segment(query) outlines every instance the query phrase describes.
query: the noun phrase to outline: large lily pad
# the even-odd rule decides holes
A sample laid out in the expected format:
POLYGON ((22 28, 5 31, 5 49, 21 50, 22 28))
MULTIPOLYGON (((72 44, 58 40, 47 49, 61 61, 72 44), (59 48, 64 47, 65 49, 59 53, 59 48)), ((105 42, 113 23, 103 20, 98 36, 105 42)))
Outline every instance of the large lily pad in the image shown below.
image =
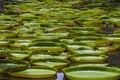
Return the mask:
POLYGON ((92 54, 78 54, 80 55, 70 56, 69 58, 71 61, 81 63, 104 63, 107 59, 108 57, 106 55, 92 54))
POLYGON ((36 67, 26 68, 26 67, 15 69, 11 69, 8 73, 12 76, 18 77, 31 78, 47 78, 56 76, 56 70, 51 68, 46 67, 44 66, 45 67, 42 66, 40 67, 36 67))
POLYGON ((0 46, 8 46, 8 42, 10 41, 4 40, 0 40, 0 46))
POLYGON ((72 67, 63 69, 64 72, 68 79, 73 80, 118 80, 116 79, 120 78, 120 69, 116 68, 109 67, 95 66, 80 66, 78 67, 72 67))
POLYGON ((94 45, 90 43, 85 43, 77 42, 73 42, 75 43, 71 43, 67 44, 67 48, 70 49, 75 49, 73 50, 82 49, 80 48, 85 49, 93 49, 94 47, 94 45))
POLYGON ((53 42, 35 42, 37 43, 30 44, 29 47, 30 50, 47 50, 53 52, 61 52, 65 50, 64 46, 63 48, 61 44, 53 42))
POLYGON ((20 62, 15 61, 14 63, 14 61, 6 60, 0 60, 0 73, 6 73, 9 69, 10 68, 14 68, 26 66, 29 64, 25 62, 21 62, 19 61, 20 62))
POLYGON ((57 59, 51 58, 53 59, 49 58, 47 59, 41 59, 32 61, 32 64, 38 66, 42 66, 40 65, 51 67, 52 68, 61 69, 68 66, 69 65, 69 61, 65 60, 57 59))
POLYGON ((32 52, 26 51, 20 51, 16 50, 18 51, 12 50, 14 51, 10 50, 12 51, 6 51, 7 54, 10 59, 15 60, 23 60, 27 58, 29 58, 29 57, 31 53, 32 52))
POLYGON ((7 30, 0 30, 0 36, 7 37, 16 37, 17 34, 13 31, 7 30))
POLYGON ((52 60, 52 58, 61 59, 67 59, 69 57, 67 56, 56 55, 46 54, 34 54, 28 59, 32 60, 43 59, 51 58, 52 60))
POLYGON ((76 55, 81 54, 107 54, 108 52, 108 50, 92 50, 88 49, 90 50, 83 49, 80 49, 76 50, 71 50, 72 54, 76 55))

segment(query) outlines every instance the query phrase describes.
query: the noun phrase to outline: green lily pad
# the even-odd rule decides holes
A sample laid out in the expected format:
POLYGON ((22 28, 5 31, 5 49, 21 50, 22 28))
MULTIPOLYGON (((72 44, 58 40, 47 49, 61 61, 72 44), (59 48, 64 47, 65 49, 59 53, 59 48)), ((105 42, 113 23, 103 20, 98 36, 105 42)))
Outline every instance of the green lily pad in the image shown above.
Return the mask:
POLYGON ((5 40, 0 40, 0 46, 7 46, 9 41, 5 40))
POLYGON ((55 55, 57 56, 53 55, 47 54, 49 55, 45 54, 35 54, 31 56, 30 59, 30 60, 43 59, 51 58, 52 60, 52 58, 61 59, 67 59, 68 57, 67 56, 63 56, 57 55, 59 56, 55 55))
POLYGON ((6 30, 0 30, 0 36, 7 37, 5 38, 14 37, 17 35, 14 31, 6 30))
POLYGON ((64 72, 68 79, 73 80, 118 80, 116 79, 120 78, 119 74, 120 76, 120 69, 116 68, 109 67, 97 66, 80 66, 78 67, 72 67, 63 69, 64 72))
POLYGON ((78 49, 76 50, 69 50, 73 53, 71 54, 107 54, 108 52, 108 50, 94 50, 88 49, 90 50, 82 49, 78 49))
POLYGON ((94 45, 90 43, 84 43, 78 42, 75 42, 67 44, 67 48, 70 49, 76 49, 74 50, 78 49, 82 49, 80 48, 87 49, 93 49, 94 45))
POLYGON ((105 61, 106 61, 108 57, 105 55, 91 54, 80 54, 78 55, 70 56, 69 59, 74 62, 83 63, 105 63, 105 61))
POLYGON ((69 65, 69 61, 60 59, 51 58, 47 58, 45 59, 41 59, 32 61, 32 65, 39 66, 43 65, 41 66, 47 66, 52 68, 61 69, 68 66, 69 65))
POLYGON ((64 46, 63 48, 61 44, 53 42, 35 42, 37 43, 30 44, 29 47, 30 50, 47 50, 53 52, 61 52, 65 50, 64 46))
POLYGON ((42 66, 40 67, 34 67, 28 68, 24 68, 20 69, 22 68, 15 69, 11 69, 8 73, 12 76, 18 77, 31 78, 47 78, 56 76, 56 70, 51 68, 46 67, 44 66, 45 67, 42 66))
POLYGON ((19 61, 20 62, 15 61, 14 63, 14 61, 6 60, 0 60, 0 73, 6 73, 9 69, 10 68, 14 68, 26 66, 29 64, 25 62, 21 62, 19 61))
POLYGON ((27 58, 29 58, 29 57, 31 53, 32 52, 24 51, 6 51, 8 57, 13 60, 23 60, 27 58))

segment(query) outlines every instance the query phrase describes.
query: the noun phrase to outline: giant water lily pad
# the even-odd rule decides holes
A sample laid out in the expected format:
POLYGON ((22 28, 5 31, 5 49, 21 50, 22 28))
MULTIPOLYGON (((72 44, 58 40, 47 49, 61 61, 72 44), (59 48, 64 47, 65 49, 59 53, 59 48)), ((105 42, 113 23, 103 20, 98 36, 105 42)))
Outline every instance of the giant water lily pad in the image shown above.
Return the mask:
POLYGON ((35 42, 37 43, 30 44, 29 47, 30 50, 47 50, 53 52, 61 52, 65 50, 64 46, 63 48, 61 44, 53 42, 35 42))
MULTIPOLYGON (((103 46, 104 45, 108 45, 112 43, 112 40, 110 40, 104 37, 100 37, 90 36, 86 37, 88 36, 81 36, 83 37, 79 37, 74 40, 77 41, 81 41, 82 42, 94 44, 95 46, 99 46, 99 45, 103 46)), ((100 35, 95 35, 98 36, 100 35)))
POLYGON ((90 50, 83 49, 80 49, 76 50, 69 50, 73 53, 71 54, 76 54, 74 55, 79 54, 107 54, 108 52, 108 50, 92 50, 88 49, 90 50))
POLYGON ((47 78, 56 76, 56 70, 51 68, 46 67, 44 66, 45 67, 42 66, 40 67, 36 67, 26 68, 22 67, 24 68, 12 69, 10 70, 9 73, 11 76, 19 77, 30 78, 47 78))
MULTIPOLYGON (((39 38, 46 39, 57 39, 63 37, 65 37, 69 34, 67 33, 42 33, 39 37, 39 38)), ((46 30, 46 32, 47 32, 47 31, 46 30)))
POLYGON ((11 41, 9 44, 10 47, 15 47, 19 48, 26 47, 30 44, 30 41, 28 40, 17 40, 15 41, 11 41))
POLYGON ((15 61, 14 63, 14 61, 6 60, 0 60, 0 73, 6 73, 9 69, 10 68, 14 68, 26 66, 29 65, 25 62, 22 62, 18 61, 20 62, 15 61))
POLYGON ((108 57, 106 55, 92 54, 78 54, 80 55, 71 56, 69 59, 74 62, 85 63, 104 63, 107 59, 108 57))
POLYGON ((56 55, 44 54, 35 54, 31 56, 30 59, 30 60, 43 59, 51 58, 52 60, 52 58, 61 59, 67 59, 69 57, 67 56, 62 56, 60 55, 56 56, 58 55, 54 56, 56 55))
POLYGON ((32 61, 32 64, 38 66, 42 66, 40 65, 47 66, 53 68, 61 69, 68 66, 69 65, 69 61, 65 60, 58 59, 52 58, 53 59, 49 58, 47 59, 41 59, 32 61))
POLYGON ((7 29, 11 27, 10 24, 6 23, 8 24, 4 23, 1 23, 0 26, 0 30, 7 29))
POLYGON ((23 33, 18 34, 18 37, 21 38, 36 38, 38 36, 35 34, 23 33))
POLYGON ((6 51, 7 54, 10 59, 15 60, 23 60, 27 58, 29 58, 29 57, 31 53, 32 52, 26 51, 20 51, 16 50, 18 51, 14 51, 10 50, 12 51, 6 51))
POLYGON ((79 42, 75 42, 73 43, 69 43, 67 46, 68 49, 76 49, 74 50, 78 49, 82 49, 80 48, 85 49, 93 49, 94 45, 90 43, 83 43, 79 42))
POLYGON ((95 66, 80 66, 78 67, 72 67, 63 69, 63 70, 65 74, 69 80, 118 80, 116 79, 120 78, 120 69, 116 68, 109 67, 95 66))
POLYGON ((41 51, 37 50, 34 50, 29 58, 31 60, 44 59, 48 59, 49 58, 50 59, 55 58, 53 59, 58 59, 67 60, 68 56, 69 58, 69 53, 67 52, 57 53, 59 52, 52 52, 45 50, 47 51, 43 51, 39 50, 41 51))
POLYGON ((112 52, 112 53, 117 51, 118 47, 107 47, 102 46, 98 47, 95 47, 99 50, 108 50, 108 52, 112 52))
POLYGON ((110 40, 114 42, 120 42, 119 34, 117 37, 115 36, 106 37, 106 39, 110 40))
POLYGON ((9 41, 5 40, 0 40, 0 46, 7 46, 9 41))
POLYGON ((15 37, 17 35, 14 31, 6 30, 0 30, 0 36, 7 37, 15 37))

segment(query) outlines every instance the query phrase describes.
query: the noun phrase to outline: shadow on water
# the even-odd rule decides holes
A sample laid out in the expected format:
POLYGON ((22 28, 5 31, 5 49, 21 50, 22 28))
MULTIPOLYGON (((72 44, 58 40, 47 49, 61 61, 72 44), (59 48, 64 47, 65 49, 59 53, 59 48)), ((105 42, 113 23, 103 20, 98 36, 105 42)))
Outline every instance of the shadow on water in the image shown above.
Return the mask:
POLYGON ((108 59, 109 66, 114 67, 119 67, 120 69, 120 49, 118 52, 112 55, 107 55, 109 56, 108 59))

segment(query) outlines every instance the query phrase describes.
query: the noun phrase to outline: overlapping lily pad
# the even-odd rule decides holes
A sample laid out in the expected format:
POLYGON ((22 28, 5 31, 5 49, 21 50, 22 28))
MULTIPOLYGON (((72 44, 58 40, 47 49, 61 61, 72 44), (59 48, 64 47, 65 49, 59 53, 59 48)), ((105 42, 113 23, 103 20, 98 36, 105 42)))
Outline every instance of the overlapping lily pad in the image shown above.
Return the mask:
POLYGON ((69 61, 65 60, 52 58, 53 59, 49 58, 47 59, 41 59, 32 61, 32 65, 41 66, 42 65, 43 66, 47 66, 53 68, 55 68, 59 70, 63 68, 68 66, 69 65, 69 61))
POLYGON ((20 62, 15 61, 5 60, 0 60, 0 73, 7 73, 7 71, 11 68, 15 68, 15 69, 19 67, 19 68, 23 67, 28 66, 28 63, 27 62, 23 62, 19 61, 20 62))
MULTIPOLYGON (((46 65, 44 66, 55 67, 55 69, 57 64, 61 69, 67 66, 70 60, 70 66, 76 65, 80 65, 81 66, 76 66, 81 68, 82 66, 87 69, 86 67, 90 66, 90 71, 86 71, 83 73, 84 71, 73 72, 75 78, 78 75, 78 77, 83 77, 87 80, 114 80, 117 73, 107 72, 102 70, 107 70, 105 66, 104 68, 106 69, 97 68, 97 67, 109 65, 109 61, 106 61, 108 57, 107 56, 112 55, 110 54, 108 53, 114 53, 113 57, 116 53, 118 60, 118 56, 117 53, 119 49, 120 45, 120 37, 119 33, 120 33, 119 29, 120 25, 120 9, 119 0, 63 0, 19 0, 17 3, 16 0, 11 0, 13 1, 9 3, 4 0, 4 13, 0 14, 0 58, 3 59, 9 59, 13 61, 16 60, 24 60, 30 62, 32 62, 28 64, 34 64, 35 67, 37 62, 41 62, 37 66, 46 65), (97 70, 90 72, 92 68, 98 69, 102 71, 97 70), (95 74, 94 78, 89 78, 89 75, 93 75, 95 74), (110 55, 105 56, 107 55, 104 54, 108 54, 110 55), (58 65, 58 61, 59 63, 61 65, 58 65), (90 65, 95 65, 95 68, 94 66, 90 65), (78 72, 80 75, 77 74, 78 72), (65 61, 67 60, 68 62, 65 61)), ((18 78, 14 77, 10 78, 11 80, 16 79, 21 79, 21 80, 25 77, 27 77, 23 80, 27 80, 30 78, 47 78, 48 76, 49 75, 41 76, 38 71, 38 77, 37 74, 37 70, 42 68, 27 68, 27 67, 23 70, 19 68, 12 69, 10 72, 10 75, 20 77, 24 77, 22 78, 18 78), (31 76, 27 76, 30 71, 31 76), (35 74, 37 75, 32 75, 35 74)), ((83 80, 83 78, 81 79, 76 78, 73 80, 83 80)), ((29 79, 32 80, 40 80, 38 79, 29 79)), ((116 62, 111 66, 115 66, 116 62)), ((56 71, 53 70, 54 74, 56 71)), ((6 71, 9 68, 7 67, 6 71)), ((44 74, 48 74, 47 72, 44 74)), ((54 76, 56 77, 55 73, 54 76)))
POLYGON ((10 50, 9 50, 5 51, 5 52, 10 59, 15 60, 23 60, 29 58, 29 57, 31 54, 31 52, 29 51, 25 51, 13 50, 14 51, 10 50))

